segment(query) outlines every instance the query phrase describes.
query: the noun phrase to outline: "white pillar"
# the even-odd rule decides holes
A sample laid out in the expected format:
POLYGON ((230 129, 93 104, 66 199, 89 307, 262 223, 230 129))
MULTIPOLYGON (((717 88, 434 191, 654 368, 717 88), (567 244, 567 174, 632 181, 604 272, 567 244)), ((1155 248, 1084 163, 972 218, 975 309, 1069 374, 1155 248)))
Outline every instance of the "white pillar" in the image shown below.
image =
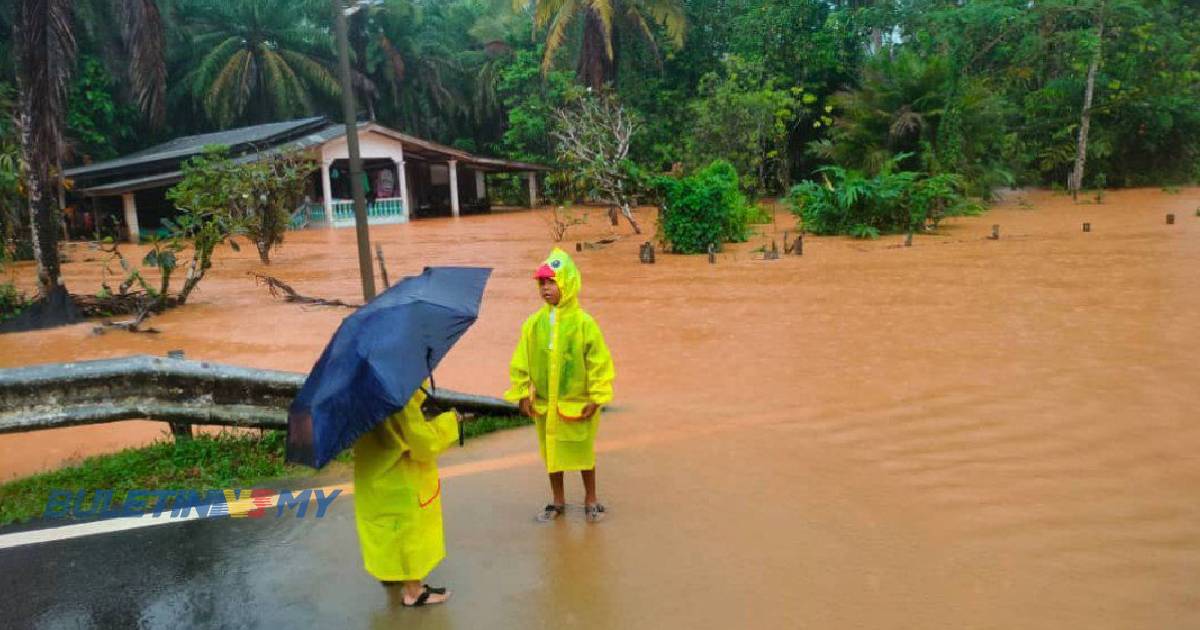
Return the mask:
POLYGON ((477 199, 481 201, 486 198, 486 191, 485 176, 484 172, 480 170, 475 170, 476 195, 477 199))
MULTIPOLYGON (((407 187, 407 183, 405 183, 406 188, 404 200, 405 198, 406 217, 410 220, 413 218, 417 205, 415 197, 415 191, 411 188, 407 187)), ((407 182, 407 161, 405 161, 402 171, 404 174, 405 180, 403 181, 407 182)))
POLYGON ((125 220, 128 231, 128 240, 132 243, 138 243, 140 239, 140 230, 137 213, 137 208, 135 194, 131 192, 125 192, 122 196, 125 220))
POLYGON ((537 189, 537 177, 536 172, 530 171, 528 174, 529 198, 529 204, 531 208, 536 208, 538 204, 537 189))
POLYGON ((449 160, 449 181, 451 201, 451 211, 453 217, 459 217, 460 213, 460 209, 458 189, 457 168, 457 160, 449 160))
POLYGON ((329 228, 333 228, 333 212, 330 173, 331 162, 322 161, 321 168, 322 194, 322 201, 326 220, 329 228))
POLYGON ((411 216, 411 207, 408 192, 405 161, 402 158, 396 165, 399 187, 399 195, 404 205, 404 213, 406 220, 411 216))

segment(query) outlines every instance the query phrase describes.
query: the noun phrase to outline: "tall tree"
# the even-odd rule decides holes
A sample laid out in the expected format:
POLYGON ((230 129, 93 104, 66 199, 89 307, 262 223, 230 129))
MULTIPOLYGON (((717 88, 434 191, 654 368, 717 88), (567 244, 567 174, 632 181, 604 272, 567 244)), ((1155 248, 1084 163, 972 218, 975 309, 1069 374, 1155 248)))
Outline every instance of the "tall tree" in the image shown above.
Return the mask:
POLYGON ((306 15, 307 3, 287 0, 182 0, 180 9, 181 35, 200 59, 179 84, 180 93, 202 102, 204 111, 217 125, 270 122, 313 113, 319 108, 313 96, 335 97, 341 89, 332 68, 332 40, 328 29, 306 15))
POLYGON ((1105 1, 1101 0, 1095 13, 1096 35, 1093 51, 1087 73, 1083 105, 1081 114, 1076 153, 1070 184, 1070 190, 1073 197, 1077 197, 1079 191, 1082 187, 1091 119, 1096 76, 1102 57, 1105 1))
POLYGON ((166 94, 167 78, 166 55, 166 25, 156 0, 82 0, 75 3, 75 31, 81 49, 103 59, 110 74, 120 82, 122 100, 134 104, 146 119, 152 129, 159 129, 166 121, 166 94))
POLYGON ((62 138, 69 78, 76 53, 76 43, 71 26, 71 0, 19 0, 13 35, 17 59, 17 75, 20 94, 21 156, 32 227, 32 243, 38 270, 39 293, 48 299, 55 291, 60 291, 60 268, 57 247, 59 207, 53 191, 62 150, 62 138))
POLYGON ((549 26, 542 66, 545 73, 552 67, 554 56, 565 45, 572 21, 581 16, 584 22, 577 64, 577 76, 581 83, 598 91, 604 84, 613 82, 616 77, 619 38, 616 31, 626 29, 645 40, 654 52, 658 54, 652 23, 663 26, 669 39, 677 48, 683 45, 686 20, 684 12, 678 0, 531 0, 514 0, 514 8, 519 9, 532 3, 534 25, 540 29, 549 26))

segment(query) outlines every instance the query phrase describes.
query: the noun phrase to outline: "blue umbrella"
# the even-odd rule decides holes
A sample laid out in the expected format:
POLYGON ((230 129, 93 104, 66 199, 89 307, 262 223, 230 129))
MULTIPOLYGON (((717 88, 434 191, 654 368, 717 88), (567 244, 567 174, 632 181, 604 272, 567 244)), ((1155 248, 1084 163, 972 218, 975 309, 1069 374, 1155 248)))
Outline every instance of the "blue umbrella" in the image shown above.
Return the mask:
POLYGON ((393 413, 402 408, 456 342, 476 320, 484 288, 492 270, 487 268, 431 267, 418 276, 406 278, 372 300, 343 321, 305 381, 289 410, 287 460, 320 468, 393 413))

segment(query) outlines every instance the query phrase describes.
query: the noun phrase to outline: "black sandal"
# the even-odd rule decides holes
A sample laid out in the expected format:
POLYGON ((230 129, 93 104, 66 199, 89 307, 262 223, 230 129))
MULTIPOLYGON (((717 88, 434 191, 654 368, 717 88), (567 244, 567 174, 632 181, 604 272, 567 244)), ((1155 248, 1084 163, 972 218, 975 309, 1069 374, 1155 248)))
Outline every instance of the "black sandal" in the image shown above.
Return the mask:
MULTIPOLYGON (((422 592, 412 604, 401 601, 402 605, 406 607, 421 607, 427 605, 430 595, 443 595, 447 593, 447 589, 443 587, 433 587, 424 583, 422 592)), ((436 604, 443 603, 449 599, 447 599, 434 603, 436 604)))

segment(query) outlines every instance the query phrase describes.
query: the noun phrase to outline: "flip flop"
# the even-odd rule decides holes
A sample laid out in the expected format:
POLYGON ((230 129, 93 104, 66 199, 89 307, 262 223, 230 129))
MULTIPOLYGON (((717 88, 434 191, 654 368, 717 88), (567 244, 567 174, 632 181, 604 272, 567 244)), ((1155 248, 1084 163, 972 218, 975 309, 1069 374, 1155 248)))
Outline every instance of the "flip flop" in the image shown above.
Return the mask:
POLYGON ((443 595, 447 593, 447 589, 443 587, 433 587, 424 583, 422 592, 412 604, 405 603, 402 599, 401 603, 404 607, 420 607, 428 605, 434 605, 444 603, 448 601, 449 597, 441 601, 430 603, 429 600, 430 595, 443 595))
POLYGON ((540 523, 547 523, 553 521, 563 514, 565 513, 565 505, 547 504, 540 513, 536 515, 535 520, 540 523))
POLYGON ((596 523, 604 519, 606 514, 606 508, 600 503, 585 506, 585 519, 590 523, 596 523))

